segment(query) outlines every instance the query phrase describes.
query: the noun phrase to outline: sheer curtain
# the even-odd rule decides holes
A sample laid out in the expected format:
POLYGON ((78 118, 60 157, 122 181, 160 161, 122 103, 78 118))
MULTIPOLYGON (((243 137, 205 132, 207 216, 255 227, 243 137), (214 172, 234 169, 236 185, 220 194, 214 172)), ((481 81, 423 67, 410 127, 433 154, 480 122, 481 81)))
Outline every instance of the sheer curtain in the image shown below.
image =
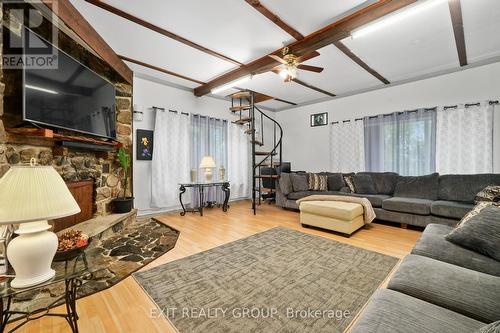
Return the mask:
POLYGON ((154 135, 154 141, 155 149, 152 160, 152 167, 151 206, 159 208, 171 208, 179 206, 178 193, 178 183, 183 182, 187 182, 189 178, 190 162, 189 155, 190 129, 190 120, 188 116, 167 111, 156 110, 156 115, 154 135))
POLYGON ((248 198, 250 194, 250 156, 248 135, 244 134, 244 129, 240 126, 230 123, 228 130, 228 180, 230 181, 231 199, 248 198))
POLYGON ((456 108, 440 108, 437 113, 437 171, 443 174, 489 173, 493 171, 493 110, 494 106, 486 102, 471 106, 460 105, 456 108))
POLYGON ((330 128, 330 150, 331 170, 335 172, 355 172, 364 171, 365 163, 364 140, 364 128, 362 120, 352 120, 348 121, 342 121, 337 123, 333 123, 330 128))
POLYGON ((420 109, 415 111, 396 112, 391 114, 372 117, 365 117, 364 122, 366 170, 377 172, 393 171, 403 175, 422 175, 435 172, 436 158, 436 109, 420 109))
MULTIPOLYGON (((228 164, 227 155, 227 136, 228 126, 227 121, 200 115, 191 115, 191 168, 198 169, 197 176, 199 181, 204 181, 204 170, 198 168, 202 159, 205 156, 210 156, 215 160, 216 164, 213 174, 213 181, 220 181, 220 167, 227 168, 228 164)), ((205 191, 205 201, 217 201, 222 202, 223 198, 223 194, 220 188, 207 188, 205 191)), ((193 192, 191 198, 193 205, 197 205, 199 201, 198 193, 193 192)))

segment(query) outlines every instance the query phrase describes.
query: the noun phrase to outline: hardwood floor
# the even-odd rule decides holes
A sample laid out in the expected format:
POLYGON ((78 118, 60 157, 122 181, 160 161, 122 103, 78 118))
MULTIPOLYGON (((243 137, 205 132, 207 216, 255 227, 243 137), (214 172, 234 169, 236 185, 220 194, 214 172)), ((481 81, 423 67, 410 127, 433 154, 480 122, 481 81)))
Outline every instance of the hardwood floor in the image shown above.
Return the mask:
MULTIPOLYGON (((219 209, 207 209, 204 217, 188 213, 184 218, 177 213, 164 214, 156 218, 181 232, 176 247, 146 267, 146 269, 178 259, 245 237, 279 226, 298 230, 389 255, 402 257, 408 253, 422 233, 418 231, 381 224, 373 223, 348 238, 336 234, 314 229, 305 229, 300 226, 298 213, 281 209, 273 205, 264 204, 259 207, 257 215, 252 214, 249 201, 233 203, 228 212, 224 213, 219 209)), ((79 325, 80 332, 142 332, 176 332, 164 318, 150 319, 150 311, 155 308, 154 304, 133 278, 130 277, 109 289, 77 301, 78 312, 80 316, 79 325)), ((45 317, 29 323, 18 332, 71 332, 64 318, 45 317)), ((65 310, 61 307, 52 310, 60 312, 65 310)))

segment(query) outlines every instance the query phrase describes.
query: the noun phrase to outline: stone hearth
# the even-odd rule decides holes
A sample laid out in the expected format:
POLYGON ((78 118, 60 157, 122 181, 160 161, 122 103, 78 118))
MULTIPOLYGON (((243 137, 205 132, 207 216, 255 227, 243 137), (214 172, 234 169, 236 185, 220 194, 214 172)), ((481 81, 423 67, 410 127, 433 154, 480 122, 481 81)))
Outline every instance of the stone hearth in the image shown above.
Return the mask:
MULTIPOLYGON (((82 284, 77 293, 78 298, 84 297, 111 287, 142 267, 174 248, 179 235, 178 231, 154 219, 135 220, 135 214, 131 217, 109 228, 114 232, 102 232, 92 238, 89 246, 85 251, 87 259, 93 273, 84 275, 82 284)), ((64 281, 43 289, 30 291, 20 294, 13 300, 12 309, 23 310, 40 308, 45 307, 64 294, 64 281)), ((64 269, 64 262, 52 263, 55 270, 64 269)), ((69 262, 68 267, 72 267, 73 263, 69 262)), ((77 266, 83 264, 80 259, 77 266)))

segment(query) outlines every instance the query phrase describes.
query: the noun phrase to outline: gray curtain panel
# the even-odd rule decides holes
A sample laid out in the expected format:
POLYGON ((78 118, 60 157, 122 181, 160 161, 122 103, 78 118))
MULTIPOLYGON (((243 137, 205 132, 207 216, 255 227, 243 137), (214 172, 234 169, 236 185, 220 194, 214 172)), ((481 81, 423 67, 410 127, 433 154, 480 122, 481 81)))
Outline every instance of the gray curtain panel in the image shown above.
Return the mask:
MULTIPOLYGON (((216 167, 213 171, 213 181, 220 181, 219 170, 222 165, 226 170, 228 166, 228 125, 227 120, 218 119, 200 115, 192 114, 191 117, 191 168, 197 169, 198 182, 204 181, 204 170, 199 168, 200 162, 204 156, 212 156, 216 163, 216 167)), ((220 188, 207 188, 205 191, 205 201, 215 201, 222 202, 224 197, 220 188)), ((192 191, 191 196, 192 200, 191 205, 197 206, 199 203, 199 196, 197 191, 192 191)))
POLYGON ((404 175, 411 175, 415 176, 429 174, 435 172, 436 166, 436 109, 420 109, 413 111, 397 112, 390 114, 364 118, 365 156, 365 166, 367 171, 380 172, 392 171, 404 175))

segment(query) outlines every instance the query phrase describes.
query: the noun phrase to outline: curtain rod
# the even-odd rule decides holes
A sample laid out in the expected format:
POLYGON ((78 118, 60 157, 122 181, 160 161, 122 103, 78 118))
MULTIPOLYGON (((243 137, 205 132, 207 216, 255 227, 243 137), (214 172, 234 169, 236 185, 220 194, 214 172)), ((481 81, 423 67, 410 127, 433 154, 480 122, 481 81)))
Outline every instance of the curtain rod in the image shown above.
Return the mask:
POLYGON ((204 115, 197 114, 193 114, 194 117, 206 118, 213 119, 219 121, 227 122, 229 120, 225 119, 222 119, 208 116, 204 115))
MULTIPOLYGON (((391 116, 395 113, 402 114, 406 112, 409 113, 417 112, 420 109, 413 109, 415 110, 410 110, 406 111, 390 113, 386 114, 382 114, 382 116, 386 117, 391 116)), ((468 108, 474 106, 479 106, 481 102, 476 102, 478 103, 470 103, 464 104, 465 108, 468 108)), ((489 105, 496 105, 500 104, 500 100, 491 100, 493 101, 488 101, 489 105)), ((444 106, 443 109, 445 110, 449 109, 458 108, 458 105, 451 105, 449 106, 444 106)), ((350 122, 352 120, 344 120, 342 121, 337 121, 331 122, 332 125, 335 124, 350 122)), ((436 107, 426 108, 424 108, 424 111, 428 111, 437 110, 437 105, 436 107)), ((374 116, 370 116, 367 118, 372 119, 377 118, 381 115, 378 115, 374 116)), ((355 121, 362 120, 365 118, 356 118, 355 121)))
MULTIPOLYGON (((154 111, 159 110, 163 112, 167 110, 166 109, 162 107, 153 106, 151 107, 154 111)), ((170 109, 167 111, 174 113, 179 113, 177 110, 174 110, 170 109)), ((189 116, 189 113, 183 112, 179 112, 181 113, 180 114, 184 115, 189 116)))

